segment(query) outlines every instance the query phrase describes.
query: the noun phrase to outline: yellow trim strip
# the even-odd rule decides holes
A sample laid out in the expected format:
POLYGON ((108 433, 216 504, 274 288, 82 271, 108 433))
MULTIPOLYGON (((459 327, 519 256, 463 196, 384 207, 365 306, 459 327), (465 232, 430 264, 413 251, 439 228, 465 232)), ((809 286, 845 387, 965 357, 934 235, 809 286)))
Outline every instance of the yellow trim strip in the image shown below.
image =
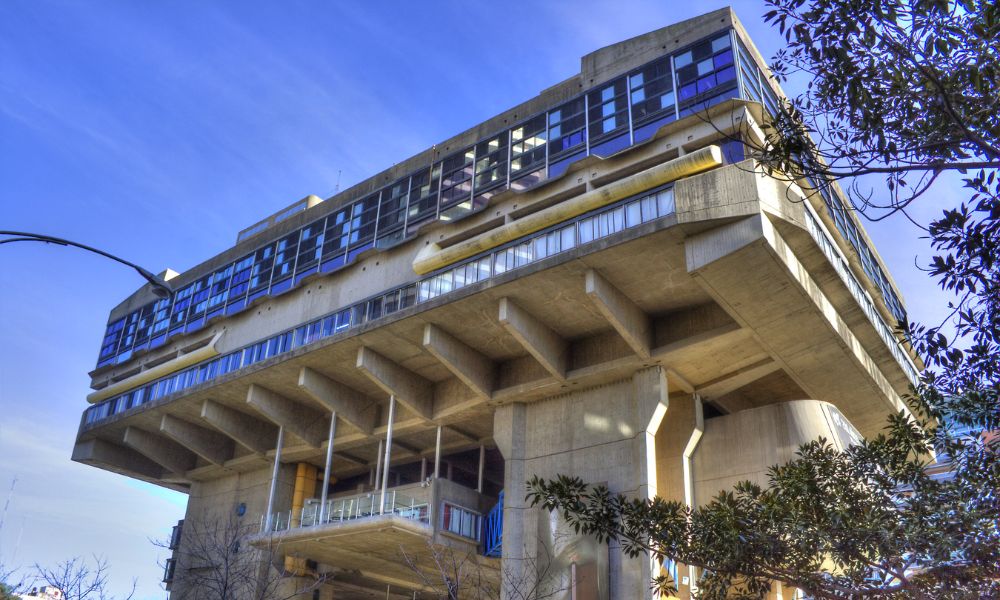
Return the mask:
POLYGON ((216 346, 225 331, 217 332, 209 343, 202 347, 136 374, 123 380, 96 391, 87 396, 87 401, 92 404, 96 403, 174 372, 211 357, 217 356, 219 352, 216 346))
POLYGON ((413 261, 413 270, 420 276, 527 235, 619 200, 666 183, 722 165, 722 154, 719 146, 711 145, 585 193, 443 249, 436 244, 429 244, 419 251, 413 261))

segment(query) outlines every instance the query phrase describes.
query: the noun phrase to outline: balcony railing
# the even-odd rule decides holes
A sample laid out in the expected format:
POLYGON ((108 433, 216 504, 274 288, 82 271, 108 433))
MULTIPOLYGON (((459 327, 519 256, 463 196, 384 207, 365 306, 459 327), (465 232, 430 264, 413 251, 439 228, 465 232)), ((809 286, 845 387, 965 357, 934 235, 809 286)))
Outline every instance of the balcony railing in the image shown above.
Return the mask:
MULTIPOLYGON (((307 504, 296 515, 291 511, 273 513, 270 522, 270 532, 277 532, 291 529, 393 516, 424 523, 429 523, 429 505, 427 501, 410 495, 399 493, 395 490, 389 490, 383 504, 381 492, 373 492, 350 497, 327 500, 326 509, 321 511, 320 503, 307 504)), ((261 521, 261 532, 266 532, 268 520, 262 514, 261 521)))

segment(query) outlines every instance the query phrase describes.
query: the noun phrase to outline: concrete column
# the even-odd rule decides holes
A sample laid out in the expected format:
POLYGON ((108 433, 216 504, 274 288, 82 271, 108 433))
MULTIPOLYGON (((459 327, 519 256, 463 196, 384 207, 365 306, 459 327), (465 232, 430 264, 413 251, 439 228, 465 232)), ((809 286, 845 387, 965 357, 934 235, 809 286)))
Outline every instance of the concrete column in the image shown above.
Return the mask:
MULTIPOLYGON (((703 427, 701 404, 695 395, 687 394, 671 398, 668 415, 656 436, 656 467, 659 496, 665 499, 694 505, 694 499, 691 465, 692 454, 700 438, 703 427)), ((692 591, 691 582, 695 581, 693 570, 687 566, 677 565, 676 571, 679 580, 675 582, 678 589, 678 597, 684 600, 690 598, 692 591), (686 576, 688 583, 683 583, 686 576)))
POLYGON ((477 492, 482 494, 483 490, 484 480, 485 458, 485 445, 481 444, 479 448, 478 480, 477 487, 477 492))
POLYGON ((503 569, 506 574, 500 598, 509 600, 536 586, 541 592, 563 595, 573 586, 581 597, 651 599, 652 562, 648 557, 628 558, 618 545, 607 546, 573 532, 559 517, 528 506, 525 501, 527 480, 536 475, 549 480, 560 474, 576 474, 589 484, 605 484, 612 492, 638 499, 652 498, 657 492, 656 437, 668 410, 667 378, 664 370, 659 365, 636 372, 631 378, 589 389, 575 391, 527 405, 512 404, 499 407, 494 415, 494 438, 505 459, 505 498, 503 532, 503 569))
POLYGON ((528 475, 526 465, 527 406, 523 404, 507 404, 497 408, 494 417, 494 439, 504 459, 504 493, 502 545, 502 572, 507 574, 501 581, 501 600, 515 600, 523 596, 523 591, 533 587, 537 576, 536 560, 538 556, 538 526, 539 510, 529 508, 526 499, 528 475))

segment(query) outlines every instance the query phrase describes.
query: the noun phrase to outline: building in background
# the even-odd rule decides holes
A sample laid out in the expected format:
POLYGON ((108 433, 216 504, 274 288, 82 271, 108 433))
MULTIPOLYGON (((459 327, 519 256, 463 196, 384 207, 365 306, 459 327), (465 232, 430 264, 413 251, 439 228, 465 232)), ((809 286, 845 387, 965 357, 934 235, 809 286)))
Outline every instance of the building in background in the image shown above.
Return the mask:
POLYGON ((23 594, 19 596, 22 600, 63 600, 64 594, 59 588, 49 585, 42 586, 34 587, 26 594, 23 594))
POLYGON ((744 158, 738 135, 757 137, 780 94, 732 10, 725 8, 584 55, 578 75, 327 200, 310 196, 240 232, 234 247, 170 279, 174 296, 159 300, 145 286, 112 310, 73 455, 75 460, 189 494, 183 529, 176 527, 167 572, 171 593, 182 598, 205 561, 190 550, 207 523, 234 523, 253 533, 242 545, 274 551, 273 566, 292 582, 329 574, 313 597, 419 596, 428 592, 401 552, 429 571, 428 543, 478 555, 486 579, 513 598, 513 586, 540 586, 574 598, 649 598, 649 579, 662 568, 673 573, 684 597, 697 582, 697 571, 634 558, 569 534, 557 519, 525 505, 526 479, 571 474, 638 498, 661 496, 697 505, 741 478, 763 479, 767 466, 789 458, 799 443, 823 435, 841 446, 878 430, 917 376, 918 367, 896 338, 893 325, 903 314, 902 298, 865 232, 835 192, 774 180, 744 158))

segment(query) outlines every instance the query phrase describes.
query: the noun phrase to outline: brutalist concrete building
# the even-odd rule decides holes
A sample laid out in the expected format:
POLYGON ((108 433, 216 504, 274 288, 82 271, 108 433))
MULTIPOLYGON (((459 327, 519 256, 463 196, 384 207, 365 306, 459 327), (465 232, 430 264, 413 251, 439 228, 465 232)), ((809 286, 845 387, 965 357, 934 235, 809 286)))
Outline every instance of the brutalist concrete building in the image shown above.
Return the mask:
POLYGON ((166 273, 173 294, 163 299, 144 286, 111 311, 73 459, 189 494, 187 517, 175 534, 165 576, 173 596, 188 597, 213 559, 190 551, 209 524, 237 523, 244 550, 268 557, 261 568, 293 582, 327 578, 310 592, 313 598, 432 597, 433 593, 415 570, 435 570, 429 556, 435 548, 474 557, 485 581, 510 599, 531 588, 566 598, 650 598, 649 577, 665 572, 676 578, 682 597, 697 585, 697 570, 626 557, 618 550, 570 534, 558 519, 525 504, 526 479, 567 473, 638 498, 661 496, 698 505, 742 478, 762 479, 767 466, 790 458, 798 443, 823 435, 842 446, 879 430, 887 413, 897 410, 919 368, 893 330, 904 309, 897 289, 862 227, 836 192, 768 177, 746 154, 737 136, 756 138, 781 95, 734 13, 725 8, 584 55, 578 75, 331 198, 307 197, 241 232, 232 248, 182 273, 166 273))

